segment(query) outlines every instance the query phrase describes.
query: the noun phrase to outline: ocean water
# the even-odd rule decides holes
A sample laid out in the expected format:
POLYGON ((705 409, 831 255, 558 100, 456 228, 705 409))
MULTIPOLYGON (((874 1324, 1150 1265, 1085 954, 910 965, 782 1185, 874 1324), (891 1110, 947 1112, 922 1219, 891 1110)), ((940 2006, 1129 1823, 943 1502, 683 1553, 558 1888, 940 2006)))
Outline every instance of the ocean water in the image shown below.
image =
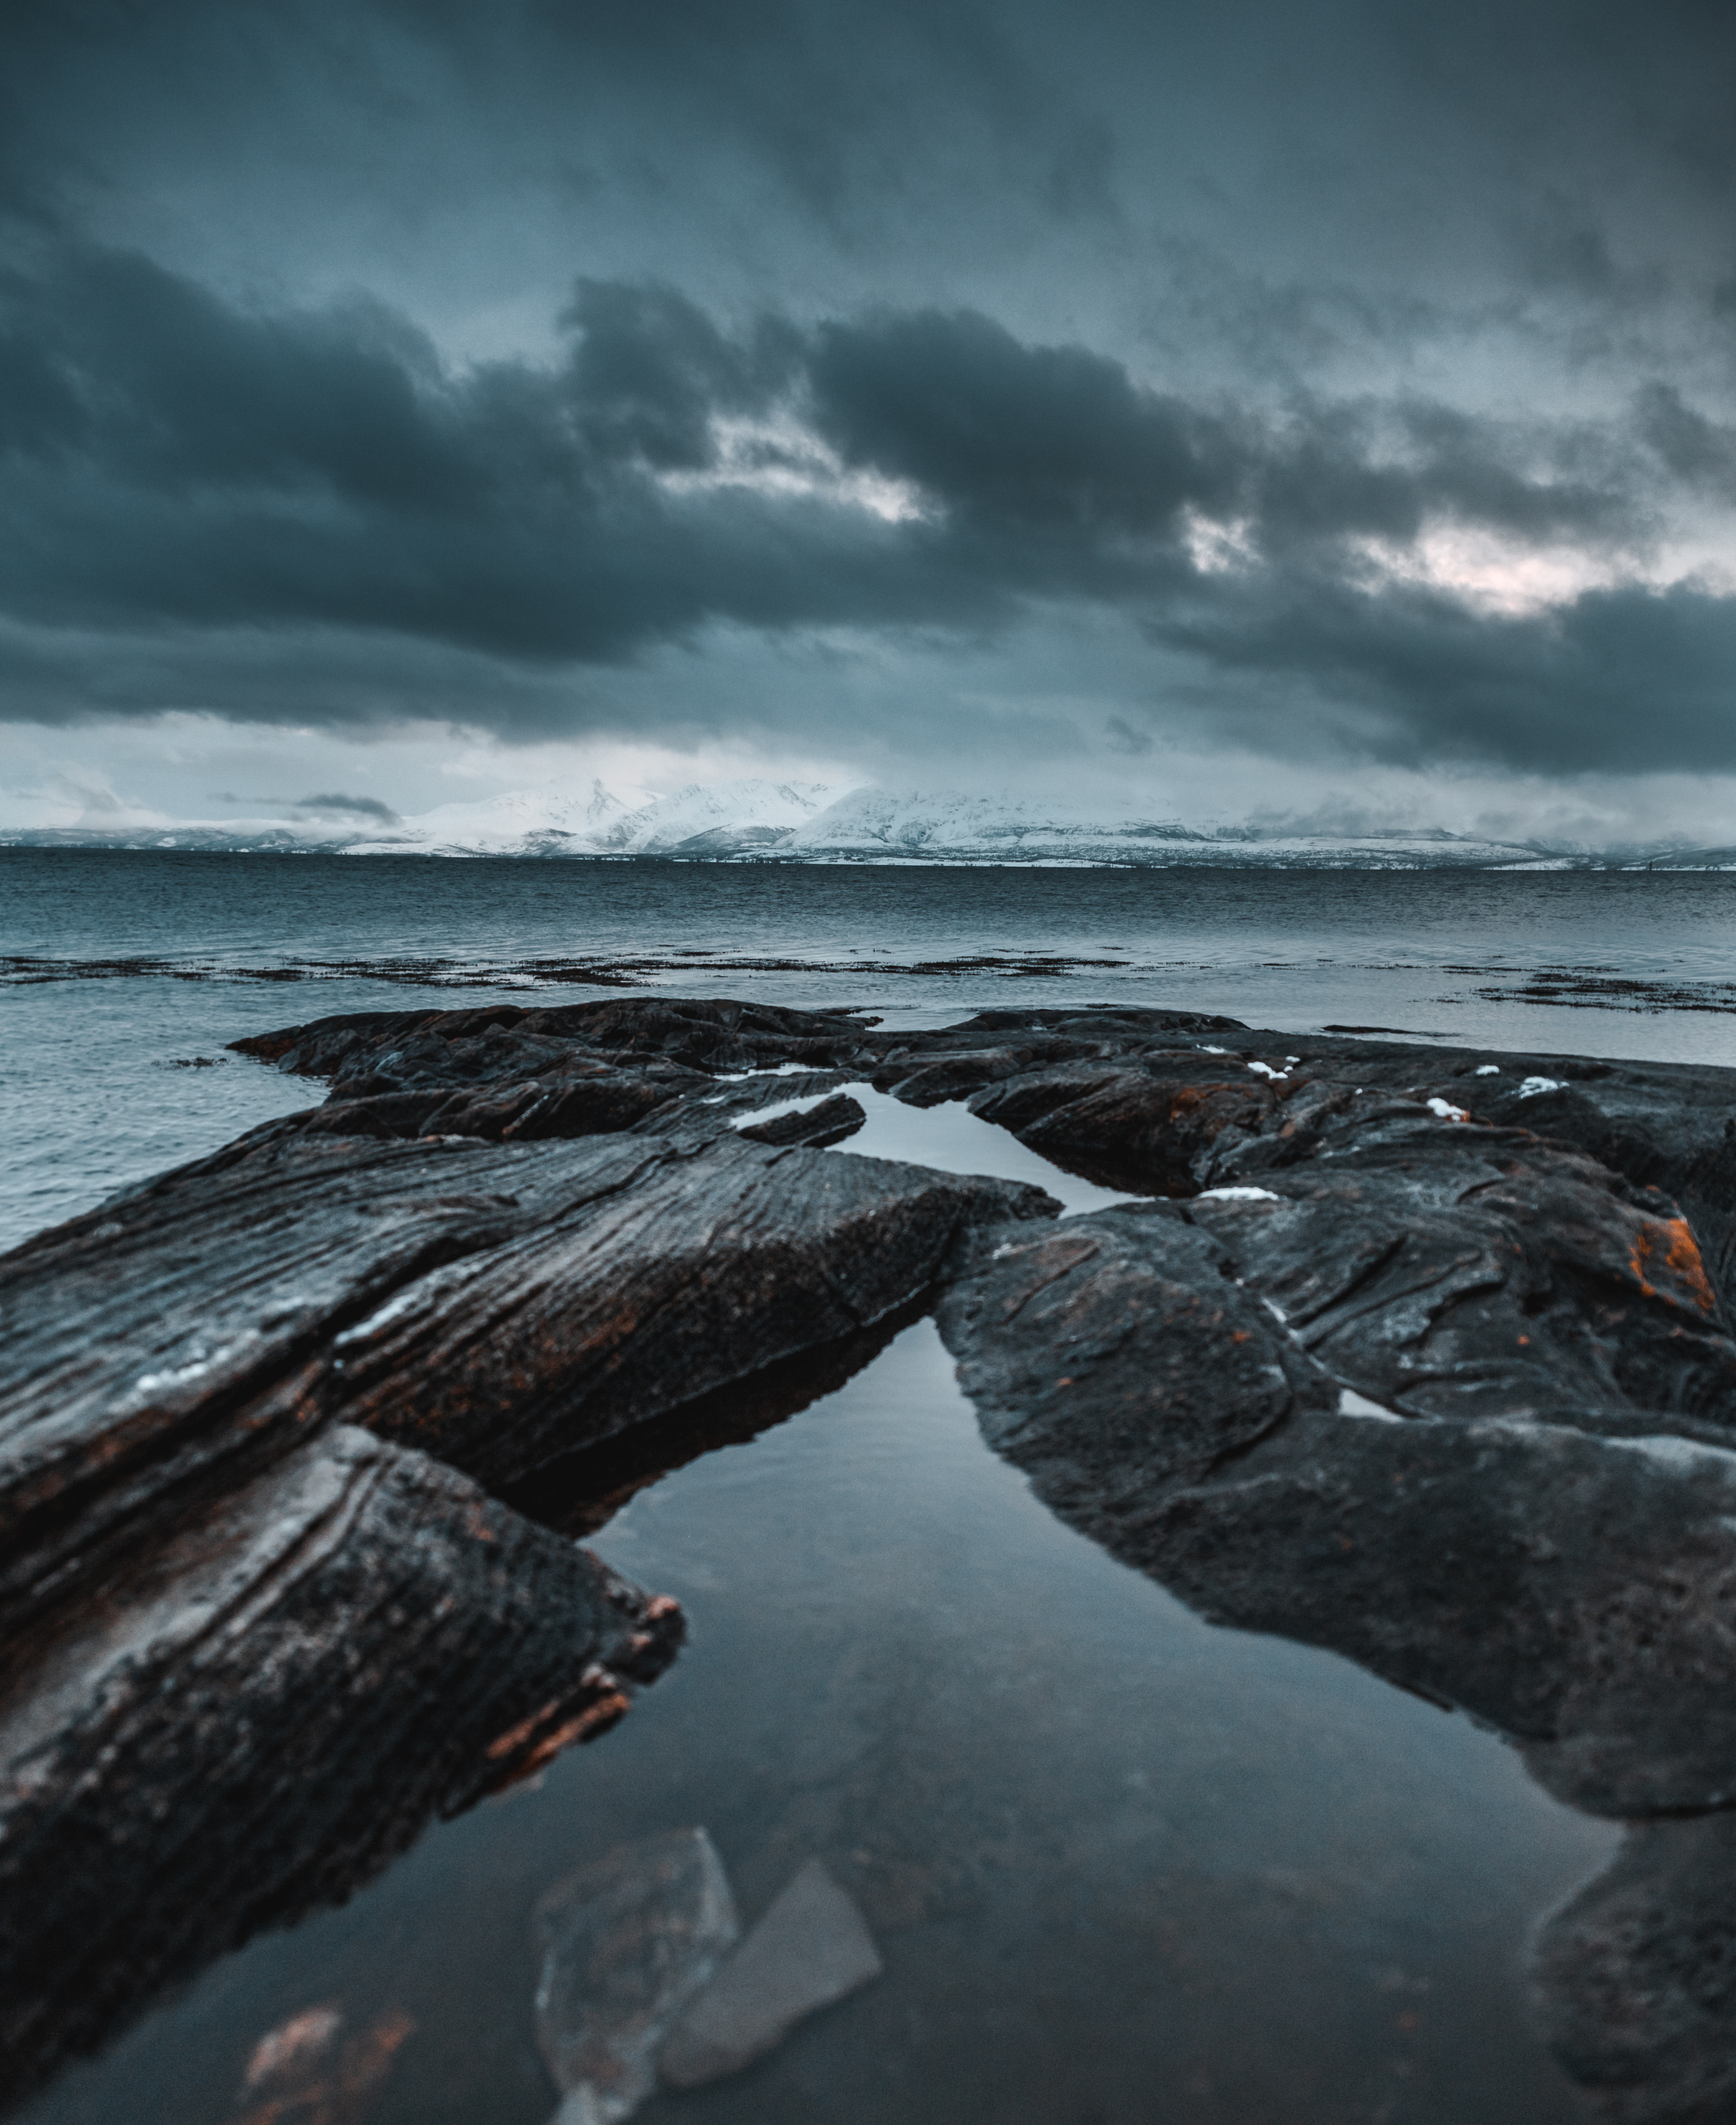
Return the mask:
POLYGON ((861 1005, 893 1023, 941 1025, 995 1004, 1129 1001, 1220 1012, 1280 1031, 1365 1025, 1493 1047, 1736 1063, 1736 875, 826 867, 251 856, 0 849, 0 1086, 10 1124, 0 1145, 0 1247, 94 1204, 111 1190, 216 1147, 255 1123, 321 1097, 322 1090, 224 1053, 236 1037, 328 1013, 523 997, 575 1001, 609 993, 746 995, 793 1005, 861 1005))
MULTIPOLYGON (((1550 1800, 1500 1739, 1311 1647, 1215 1628, 1057 1522, 982 1443, 931 1322, 915 1322, 849 1383, 754 1440, 709 1454, 639 1492, 592 1539, 609 1564, 686 1608, 689 1644, 615 1732, 555 1762, 539 1784, 435 1829, 355 1899, 221 1960, 27 2106, 28 2125, 261 2125, 247 2064, 262 2038, 312 2010, 391 2039, 391 2070, 365 2090, 328 2087, 319 2117, 377 2125, 545 2125, 557 2102, 534 2046, 531 1908, 552 1882, 622 1843, 697 1824, 711 1832, 748 1921, 816 1854, 859 1901, 887 1966, 875 1985, 811 2021, 741 2079, 647 2105, 644 2125, 1569 2125, 1594 2114, 1540 2043, 1529 2014, 1525 1948, 1539 1918, 1609 1861, 1620 1830, 1550 1800)), ((4 1210, 15 1237, 322 1091, 222 1052, 228 1039, 332 1011, 526 994, 698 993, 859 1005, 904 1023, 939 1023, 1004 1001, 1134 1001, 1223 1011, 1281 1031, 1354 1024, 1494 1046, 1736 1062, 1732 878, 1696 876, 802 870, 4 852, 4 1210)), ((873 1099, 860 1150, 1036 1179, 1045 1162, 957 1108, 920 1112, 873 1099)))

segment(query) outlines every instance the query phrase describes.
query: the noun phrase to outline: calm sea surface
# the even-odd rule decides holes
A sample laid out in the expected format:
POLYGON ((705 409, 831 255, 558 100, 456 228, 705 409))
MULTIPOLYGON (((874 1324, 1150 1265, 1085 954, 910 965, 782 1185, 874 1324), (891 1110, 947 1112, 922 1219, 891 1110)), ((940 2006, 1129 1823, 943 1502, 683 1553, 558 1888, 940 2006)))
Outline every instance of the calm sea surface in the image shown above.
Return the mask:
MULTIPOLYGON (((261 2113, 243 2084, 261 2038, 311 2008, 337 2013, 346 2030, 410 2027, 387 2079, 328 2113, 375 2125, 544 2125, 557 2101, 533 2043, 531 1906, 553 1881, 621 1842, 695 1824, 709 1829, 748 1920, 815 1854, 859 1898, 887 1972, 737 2080, 647 2105, 644 2125, 995 2124, 1457 2125, 1590 2117, 1531 2028, 1522 1956, 1538 1917, 1608 1860, 1619 1831, 1549 1800, 1501 1741, 1312 1648, 1214 1628, 1056 1521, 981 1443, 931 1322, 916 1322, 849 1384, 753 1442, 710 1454, 637 1495, 595 1541, 611 1565, 686 1606, 691 1643, 616 1732, 556 1762, 539 1787, 435 1829, 355 1901, 231 1955, 59 2082, 24 2113, 34 2125, 228 2125, 261 2113)), ((692 993, 861 1005, 907 1023, 939 1023, 995 1003, 1131 1001, 1219 1011, 1283 1031, 1343 1024, 1521 1048, 1736 1062, 1736 878, 1675 875, 797 869, 0 851, 5 1095, 0 1213, 13 1240, 322 1091, 222 1052, 237 1035, 330 1012, 529 994, 692 993)), ((861 1149, 1026 1176, 1033 1155, 955 1109, 922 1114, 885 1103, 861 1149)))
POLYGON ((1736 875, 802 867, 246 856, 0 850, 0 1055, 8 1124, 0 1144, 0 1246, 93 1204, 112 1190, 214 1147, 256 1122, 321 1097, 323 1090, 223 1053, 238 1035, 333 1012, 498 999, 504 989, 567 1001, 614 992, 748 996, 795 1005, 854 1004, 910 1024, 942 1024, 993 1004, 1127 1001, 1220 1011, 1275 1030, 1371 1025, 1491 1046, 1736 1063, 1736 875))

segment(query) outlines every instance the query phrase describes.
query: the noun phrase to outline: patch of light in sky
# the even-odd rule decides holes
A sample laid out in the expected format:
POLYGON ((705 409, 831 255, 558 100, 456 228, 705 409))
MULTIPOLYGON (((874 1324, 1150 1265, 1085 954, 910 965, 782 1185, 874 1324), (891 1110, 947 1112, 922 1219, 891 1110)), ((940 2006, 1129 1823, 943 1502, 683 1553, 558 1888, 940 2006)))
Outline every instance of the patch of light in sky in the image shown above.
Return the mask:
POLYGON ((712 423, 717 462, 703 470, 666 473, 659 483, 670 492, 688 493, 733 488, 781 498, 810 497, 862 509, 890 523, 913 521, 930 514, 918 489, 910 483, 868 470, 849 468, 826 443, 787 416, 771 419, 720 418, 712 423))

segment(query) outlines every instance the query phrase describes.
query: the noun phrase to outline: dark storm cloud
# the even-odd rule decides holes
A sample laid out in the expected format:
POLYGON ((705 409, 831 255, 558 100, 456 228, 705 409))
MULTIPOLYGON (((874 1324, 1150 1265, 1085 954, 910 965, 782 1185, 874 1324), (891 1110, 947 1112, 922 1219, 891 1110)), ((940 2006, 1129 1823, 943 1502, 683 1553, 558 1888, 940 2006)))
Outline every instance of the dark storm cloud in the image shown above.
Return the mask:
POLYGON ((398 824, 400 815, 381 800, 336 794, 311 795, 299 800, 296 808, 322 814, 338 813, 369 818, 388 824, 398 824))
MULTIPOLYGON (((1023 0, 672 0, 652 10, 579 0, 68 1, 8 16, 0 52, 0 709, 44 720, 176 707, 341 724, 446 714, 520 733, 605 714, 580 681, 732 635, 985 643, 1084 613, 1131 623, 1203 728, 1294 750, 1334 729, 1391 759, 1489 758, 1547 767, 1731 764, 1731 603, 1707 587, 1644 588, 1644 567, 1683 514, 1736 504, 1735 15, 1678 0, 1641 12, 1612 0, 1182 7, 1023 0), (1616 582, 1530 619, 1480 610, 1404 579, 1422 541, 1446 530, 1525 551, 1570 546, 1616 582), (534 289, 539 352, 454 360, 442 322, 475 339, 534 289)), ((1130 667, 1111 742, 1137 752, 1151 680, 1130 667)), ((809 736, 848 737, 852 709, 816 694, 809 736)))
MULTIPOLYGON (((1081 346, 1032 346, 975 313, 882 313, 808 328, 773 317, 732 333, 672 290, 582 283, 564 316, 569 350, 556 365, 500 362, 451 375, 421 336, 374 305, 284 314, 245 313, 138 257, 64 243, 0 282, 9 375, 0 482, 0 600, 14 623, 74 634, 280 630, 285 657, 313 629, 537 665, 616 663, 720 621, 763 630, 1005 628, 1043 601, 1079 601, 1127 610, 1156 638, 1227 672, 1283 673, 1322 700, 1337 693, 1376 704, 1412 753, 1625 759, 1643 702, 1655 704, 1645 743, 1682 754, 1718 740, 1720 601, 1702 596, 1583 599, 1560 621, 1513 625, 1400 589, 1367 591, 1367 541, 1402 550, 1432 523, 1475 527, 1518 540, 1617 540, 1644 529, 1659 478, 1722 477, 1721 432, 1658 390, 1623 432, 1486 422, 1428 403, 1296 404, 1279 417, 1147 389, 1121 363, 1081 346), (899 483, 911 508, 893 521, 861 507, 849 475, 899 483), (1208 523, 1236 541, 1232 566, 1202 567, 1197 541, 1208 523), (738 422, 758 423, 756 446, 726 473, 722 436, 738 422), (808 492, 752 477, 806 472, 808 492)), ((421 667, 394 694, 388 662, 364 715, 415 713, 421 667)), ((281 686, 219 704, 240 717, 282 714, 281 686)), ((42 716, 54 690, 20 678, 12 712, 42 716)), ((302 709, 339 721, 359 713, 351 692, 302 709)), ((139 709, 175 704, 148 688, 139 709)), ((521 724, 521 699, 496 712, 521 724)))
POLYGON ((1269 739, 1273 681, 1293 714, 1297 686, 1353 726, 1358 749, 1389 763, 1421 766, 1443 761, 1498 762, 1535 771, 1728 770, 1736 762, 1736 600, 1687 587, 1587 591, 1563 609, 1538 618, 1480 615, 1437 595, 1404 588, 1372 597, 1351 587, 1315 581, 1299 595, 1224 596, 1213 609, 1153 622, 1153 638, 1204 657, 1221 683, 1235 674, 1268 682, 1253 708, 1224 699, 1220 723, 1269 739))

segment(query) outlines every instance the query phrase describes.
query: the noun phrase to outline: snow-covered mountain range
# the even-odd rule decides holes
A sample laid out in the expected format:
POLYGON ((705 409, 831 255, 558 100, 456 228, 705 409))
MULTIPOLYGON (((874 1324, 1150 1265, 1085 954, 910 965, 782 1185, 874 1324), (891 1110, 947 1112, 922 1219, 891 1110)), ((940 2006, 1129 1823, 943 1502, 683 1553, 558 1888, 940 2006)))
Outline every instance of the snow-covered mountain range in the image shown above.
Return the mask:
POLYGON ((663 797, 638 789, 619 794, 595 780, 580 790, 557 785, 506 794, 478 803, 449 804, 406 819, 394 830, 354 837, 346 846, 356 854, 422 852, 449 855, 730 855, 779 847, 826 811, 843 792, 828 785, 746 779, 718 785, 692 785, 663 797))
POLYGON ((1630 848, 1598 852, 1419 830, 1335 836, 1234 824, 1191 825, 1140 812, 1108 817, 1031 799, 948 792, 915 793, 749 778, 718 785, 691 785, 669 794, 557 782, 383 822, 370 817, 340 820, 316 814, 277 820, 42 827, 0 832, 0 844, 388 855, 795 862, 1409 869, 1447 867, 1538 869, 1615 865, 1679 869, 1736 869, 1736 849, 1630 848))

